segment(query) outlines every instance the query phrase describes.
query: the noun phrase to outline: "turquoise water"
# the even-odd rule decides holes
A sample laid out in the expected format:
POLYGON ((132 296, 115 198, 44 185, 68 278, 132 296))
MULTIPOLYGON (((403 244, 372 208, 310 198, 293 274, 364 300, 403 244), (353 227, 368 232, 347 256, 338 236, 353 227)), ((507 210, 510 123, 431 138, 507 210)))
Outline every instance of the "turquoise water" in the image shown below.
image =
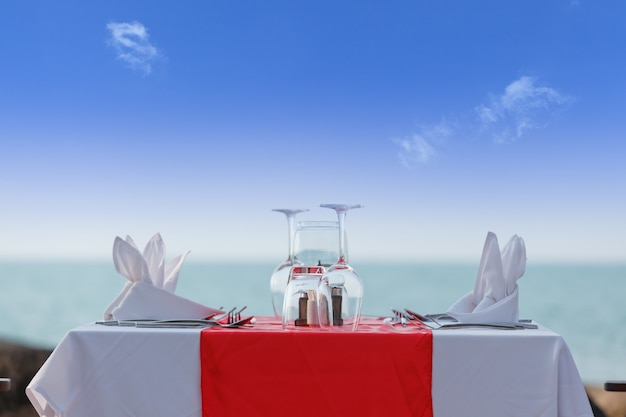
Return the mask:
MULTIPOLYGON (((589 383, 600 383, 607 379, 626 379, 626 264, 616 265, 534 264, 528 263, 525 275, 520 280, 520 317, 534 319, 562 335, 572 351, 583 380, 589 383)), ((0 262, 0 337, 38 346, 54 347, 68 330, 85 323, 101 319, 104 311, 126 282, 113 268, 112 262, 92 263, 40 263, 0 262)), ((363 279, 365 288, 363 313, 369 315, 389 315, 389 307, 407 307, 423 313, 442 312, 473 287, 478 264, 464 263, 366 263, 354 265, 363 279)), ((181 271, 177 294, 212 307, 248 306, 247 313, 259 315, 270 315, 272 311, 269 290, 269 277, 275 265, 271 263, 212 263, 186 263, 181 271)))

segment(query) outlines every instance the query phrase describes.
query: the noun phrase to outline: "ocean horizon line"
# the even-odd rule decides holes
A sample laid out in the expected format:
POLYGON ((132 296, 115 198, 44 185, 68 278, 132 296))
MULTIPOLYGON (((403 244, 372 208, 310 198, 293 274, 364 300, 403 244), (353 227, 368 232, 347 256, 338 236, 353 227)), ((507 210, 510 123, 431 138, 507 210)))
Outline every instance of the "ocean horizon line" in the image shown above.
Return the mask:
MULTIPOLYGON (((352 257, 350 263, 354 265, 359 264, 390 264, 409 265, 413 264, 422 265, 447 265, 451 264, 464 265, 479 264, 480 257, 471 259, 467 258, 394 258, 373 258, 361 259, 361 257, 352 257)), ((0 264, 103 264, 110 263, 113 268, 113 258, 95 257, 42 257, 0 257, 0 264)), ((528 259, 526 265, 569 265, 592 266, 597 265, 612 266, 626 266, 626 257, 622 259, 594 259, 578 258, 574 259, 556 258, 548 258, 528 259)), ((278 265, 282 258, 267 258, 263 257, 242 259, 234 257, 204 257, 193 259, 187 258, 183 264, 274 264, 278 265)), ((165 257, 167 261, 174 257, 165 257)))

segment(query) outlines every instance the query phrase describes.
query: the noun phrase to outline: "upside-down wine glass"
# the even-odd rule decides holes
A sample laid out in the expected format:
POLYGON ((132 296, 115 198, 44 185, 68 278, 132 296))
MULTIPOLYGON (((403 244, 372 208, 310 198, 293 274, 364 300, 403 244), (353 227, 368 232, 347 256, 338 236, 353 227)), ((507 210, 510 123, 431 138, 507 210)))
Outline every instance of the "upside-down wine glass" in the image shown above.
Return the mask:
POLYGON ((288 255, 287 259, 276 267, 271 275, 270 284, 270 289, 271 293, 273 310, 276 317, 280 317, 282 310, 284 294, 288 281, 291 268, 295 263, 293 248, 293 243, 295 215, 302 212, 308 211, 308 209, 273 209, 273 211, 281 212, 286 215, 288 228, 288 255))
POLYGON ((336 263, 326 270, 324 277, 328 282, 331 288, 331 294, 333 306, 333 326, 336 328, 342 328, 349 330, 356 331, 360 320, 363 292, 363 285, 359 276, 356 272, 347 262, 346 256, 345 227, 345 218, 348 210, 364 207, 360 204, 321 204, 321 207, 332 209, 336 211, 338 217, 339 229, 339 258, 336 263))
POLYGON ((339 253, 339 227, 337 221, 298 221, 295 226, 293 246, 294 260, 297 265, 330 267, 338 259, 339 253))

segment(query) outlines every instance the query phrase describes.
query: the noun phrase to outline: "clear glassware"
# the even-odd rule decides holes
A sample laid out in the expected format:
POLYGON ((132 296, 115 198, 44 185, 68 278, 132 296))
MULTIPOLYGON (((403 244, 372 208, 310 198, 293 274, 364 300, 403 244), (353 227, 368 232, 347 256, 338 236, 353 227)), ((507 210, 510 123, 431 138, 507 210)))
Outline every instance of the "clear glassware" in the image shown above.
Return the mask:
POLYGON ((334 317, 333 318, 333 327, 356 331, 360 320, 363 294, 363 284, 358 274, 347 262, 345 223, 346 212, 350 210, 363 207, 363 205, 357 204, 352 205, 344 204, 322 204, 321 207, 332 209, 336 211, 338 217, 339 229, 339 256, 337 261, 325 271, 324 278, 327 279, 330 286, 334 317))
POLYGON ((297 264, 312 266, 322 266, 326 268, 335 263, 339 256, 339 223, 336 221, 301 221, 296 223, 294 235, 294 258, 297 264))
POLYGON ((293 244, 294 231, 295 215, 299 213, 308 211, 308 209, 274 209, 272 210, 286 214, 288 229, 288 255, 287 259, 276 267, 273 272, 270 279, 270 287, 273 310, 276 317, 280 317, 282 310, 285 289, 287 285, 291 268, 296 262, 294 257, 293 244))
POLYGON ((292 266, 289 279, 285 292, 282 316, 282 325, 284 329, 296 330, 305 329, 327 329, 332 327, 332 314, 331 292, 328 282, 323 276, 324 268, 320 266, 292 266))

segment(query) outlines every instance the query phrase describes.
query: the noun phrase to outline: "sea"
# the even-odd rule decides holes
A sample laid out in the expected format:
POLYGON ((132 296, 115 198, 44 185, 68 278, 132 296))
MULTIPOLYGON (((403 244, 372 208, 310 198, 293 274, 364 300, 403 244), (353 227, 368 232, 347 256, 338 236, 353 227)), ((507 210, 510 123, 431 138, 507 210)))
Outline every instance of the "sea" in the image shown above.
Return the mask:
MULTIPOLYGON (((536 263, 528 262, 524 276, 518 281, 520 318, 531 319, 560 334, 564 339, 572 353, 584 383, 601 384, 608 379, 626 379, 626 263, 577 264, 573 263, 536 263)), ((115 271, 112 262, 34 262, 0 261, 0 338, 36 347, 54 348, 71 328, 102 319, 103 313, 127 281, 115 271)), ((370 316, 391 316, 390 308, 409 308, 423 314, 444 312, 460 297, 472 290, 478 269, 478 263, 460 263, 362 262, 353 265, 363 280, 364 286, 363 314, 370 316)), ((208 306, 230 308, 247 306, 245 312, 250 315, 272 315, 269 280, 275 264, 271 262, 208 261, 183 264, 176 294, 208 306)))

